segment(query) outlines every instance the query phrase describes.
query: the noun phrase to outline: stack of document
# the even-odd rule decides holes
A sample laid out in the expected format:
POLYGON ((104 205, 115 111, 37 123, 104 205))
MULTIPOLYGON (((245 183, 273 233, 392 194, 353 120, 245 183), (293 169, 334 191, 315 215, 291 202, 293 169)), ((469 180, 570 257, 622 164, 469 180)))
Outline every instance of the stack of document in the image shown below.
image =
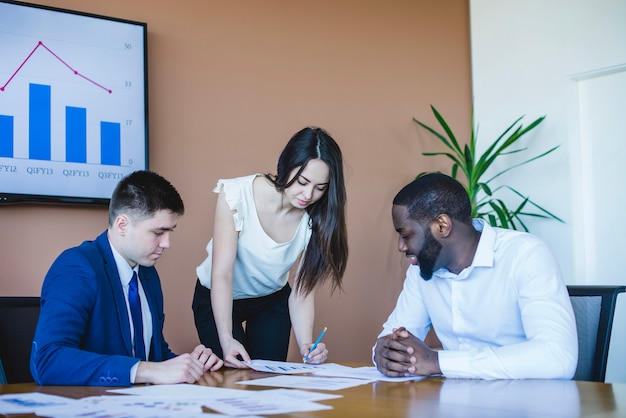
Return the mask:
POLYGON ((254 370, 276 374, 270 377, 237 382, 239 384, 276 387, 284 389, 253 390, 233 389, 184 384, 172 385, 150 385, 108 390, 116 395, 89 397, 77 400, 39 393, 8 394, 0 395, 0 414, 25 414, 32 413, 42 416, 60 418, 82 416, 94 418, 114 416, 118 418, 135 417, 157 418, 161 417, 206 418, 212 416, 203 412, 203 406, 222 414, 243 417, 256 417, 260 415, 281 414, 332 409, 332 407, 317 402, 341 397, 341 395, 298 390, 302 389, 330 391, 343 389, 381 380, 389 381, 416 380, 424 377, 392 378, 384 376, 374 367, 360 367, 354 368, 332 363, 316 365, 262 360, 254 360, 247 365, 254 370))
MULTIPOLYGON (((355 382, 354 386, 365 383, 377 381, 397 381, 420 380, 426 376, 391 377, 385 376, 372 366, 356 367, 357 368, 331 363, 327 363, 316 365, 263 360, 253 360, 246 364, 251 368, 258 371, 287 375, 309 373, 318 376, 353 379, 360 382, 355 382)), ((287 387, 298 387, 291 385, 284 385, 287 387)), ((325 390, 332 390, 326 386, 325 390)), ((326 379, 322 382, 329 382, 326 379)), ((344 387, 334 389, 343 389, 344 387)), ((245 382, 250 383, 251 381, 245 382)))

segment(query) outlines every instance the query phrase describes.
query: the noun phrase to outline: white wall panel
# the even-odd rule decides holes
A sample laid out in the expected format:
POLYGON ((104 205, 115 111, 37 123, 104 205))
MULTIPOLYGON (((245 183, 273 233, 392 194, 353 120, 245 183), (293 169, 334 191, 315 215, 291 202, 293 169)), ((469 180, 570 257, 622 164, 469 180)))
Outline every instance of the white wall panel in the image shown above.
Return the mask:
MULTIPOLYGON (((500 180, 512 185, 565 220, 565 225, 553 221, 533 220, 528 221, 529 229, 549 244, 557 256, 568 284, 625 284, 626 277, 618 263, 624 256, 620 238, 625 236, 626 228, 620 216, 625 208, 624 164, 626 147, 623 125, 626 115, 624 76, 626 65, 626 0, 470 0, 472 71, 475 118, 480 124, 479 147, 483 149, 511 122, 524 114, 526 123, 543 114, 547 118, 533 134, 530 152, 535 154, 559 144, 558 151, 521 169, 510 172, 500 180)), ((606 380, 626 382, 626 356, 612 354, 606 380)), ((626 307, 620 307, 613 329, 626 329, 626 307)), ((617 332, 611 352, 626 353, 626 335, 620 339, 617 332)), ((523 154, 501 161, 500 169, 522 160, 523 154)))

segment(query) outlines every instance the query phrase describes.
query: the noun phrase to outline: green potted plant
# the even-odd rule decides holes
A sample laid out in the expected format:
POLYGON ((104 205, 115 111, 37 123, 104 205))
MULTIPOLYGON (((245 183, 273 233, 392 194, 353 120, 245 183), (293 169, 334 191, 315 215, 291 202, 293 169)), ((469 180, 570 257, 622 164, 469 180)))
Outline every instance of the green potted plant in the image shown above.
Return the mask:
MULTIPOLYGON (((539 117, 526 127, 521 122, 523 116, 514 121, 481 155, 477 154, 476 148, 478 128, 474 126, 474 119, 472 114, 472 128, 469 143, 462 146, 441 114, 431 105, 432 110, 444 133, 439 132, 431 127, 414 118, 415 122, 435 136, 449 150, 441 152, 424 152, 424 156, 445 156, 453 162, 451 175, 463 184, 470 198, 472 209, 472 217, 484 218, 490 225, 512 229, 529 230, 521 217, 530 217, 551 219, 563 222, 560 218, 536 203, 529 198, 512 187, 507 185, 500 185, 493 187, 492 181, 513 169, 548 155, 557 149, 558 145, 540 154, 527 159, 495 173, 488 173, 488 169, 492 166, 495 160, 503 156, 527 151, 527 147, 512 147, 521 145, 520 140, 544 120, 545 116, 539 117), (510 191, 519 202, 515 206, 511 206, 500 197, 505 191, 510 191), (460 171, 464 174, 465 179, 456 178, 460 171)), ((425 174, 419 173, 418 177, 425 174)))

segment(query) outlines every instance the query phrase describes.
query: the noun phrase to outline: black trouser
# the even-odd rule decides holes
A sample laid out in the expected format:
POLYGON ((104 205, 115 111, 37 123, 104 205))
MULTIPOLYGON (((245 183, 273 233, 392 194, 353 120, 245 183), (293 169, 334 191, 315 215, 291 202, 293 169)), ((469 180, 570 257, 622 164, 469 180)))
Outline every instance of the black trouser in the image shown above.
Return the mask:
MULTIPOLYGON (((289 283, 280 290, 267 296, 235 300, 233 302, 233 335, 245 348, 252 359, 259 359, 285 361, 288 353, 291 325, 289 313, 288 300, 291 290, 289 283)), ((210 289, 205 288, 198 280, 196 284, 192 305, 196 329, 201 343, 210 348, 221 358, 223 357, 211 304, 210 289)))

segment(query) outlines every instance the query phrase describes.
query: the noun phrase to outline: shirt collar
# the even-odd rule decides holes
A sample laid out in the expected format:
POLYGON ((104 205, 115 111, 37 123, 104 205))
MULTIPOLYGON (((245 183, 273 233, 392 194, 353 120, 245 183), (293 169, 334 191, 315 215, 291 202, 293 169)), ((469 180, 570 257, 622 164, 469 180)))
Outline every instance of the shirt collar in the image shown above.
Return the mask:
POLYGON ((474 229, 481 233, 475 255, 471 265, 469 268, 476 267, 493 267, 496 236, 496 230, 483 219, 474 219, 472 222, 474 229))
POLYGON ((472 225, 476 231, 481 232, 478 244, 471 265, 467 267, 457 274, 452 273, 445 269, 440 269, 435 273, 440 278, 456 280, 462 280, 468 278, 475 267, 493 267, 494 259, 494 253, 496 237, 496 230, 483 219, 472 219, 472 225))
POLYGON ((138 272, 138 265, 133 269, 124 258, 114 247, 109 240, 109 244, 113 254, 120 279, 121 283, 123 287, 127 287, 131 280, 134 272, 138 272))

